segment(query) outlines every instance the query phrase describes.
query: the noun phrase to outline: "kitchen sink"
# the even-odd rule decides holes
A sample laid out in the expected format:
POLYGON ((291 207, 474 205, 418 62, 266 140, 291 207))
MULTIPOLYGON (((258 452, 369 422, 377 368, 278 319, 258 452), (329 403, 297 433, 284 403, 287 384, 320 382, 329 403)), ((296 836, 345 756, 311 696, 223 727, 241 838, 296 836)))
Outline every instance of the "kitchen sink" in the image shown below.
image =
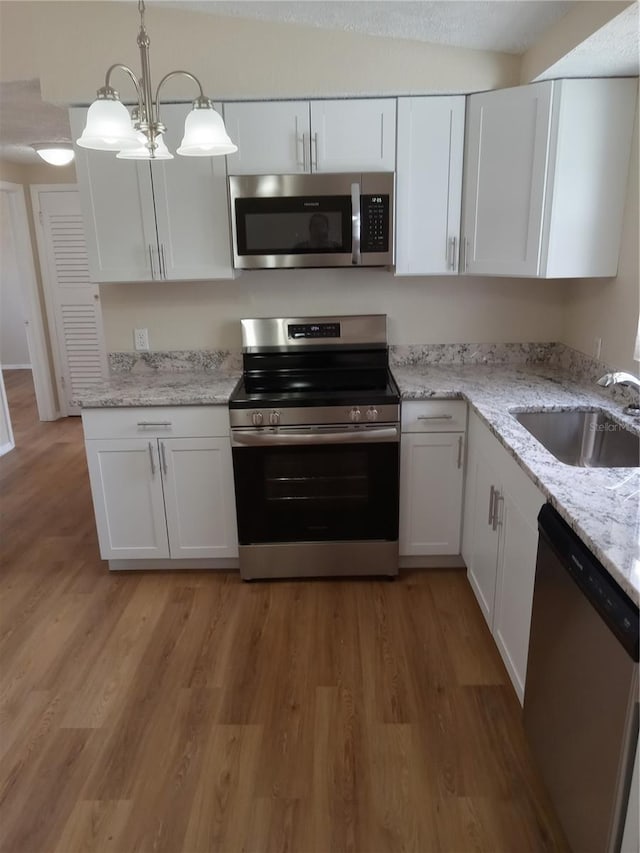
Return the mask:
POLYGON ((601 411, 575 410, 565 411, 512 412, 513 416, 551 453, 560 461, 566 464, 583 467, 640 467, 640 437, 601 411))

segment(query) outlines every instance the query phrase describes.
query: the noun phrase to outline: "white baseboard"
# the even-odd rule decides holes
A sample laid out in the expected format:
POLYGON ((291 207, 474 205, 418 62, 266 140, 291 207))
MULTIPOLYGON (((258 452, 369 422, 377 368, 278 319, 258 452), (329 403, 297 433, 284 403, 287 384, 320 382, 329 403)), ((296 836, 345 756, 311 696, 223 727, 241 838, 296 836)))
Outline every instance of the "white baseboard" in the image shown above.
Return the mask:
POLYGON ((15 444, 12 442, 8 442, 0 446, 0 456, 2 456, 9 452, 13 449, 15 448, 15 444))
POLYGON ((32 370, 32 364, 2 364, 0 369, 7 370, 32 370))

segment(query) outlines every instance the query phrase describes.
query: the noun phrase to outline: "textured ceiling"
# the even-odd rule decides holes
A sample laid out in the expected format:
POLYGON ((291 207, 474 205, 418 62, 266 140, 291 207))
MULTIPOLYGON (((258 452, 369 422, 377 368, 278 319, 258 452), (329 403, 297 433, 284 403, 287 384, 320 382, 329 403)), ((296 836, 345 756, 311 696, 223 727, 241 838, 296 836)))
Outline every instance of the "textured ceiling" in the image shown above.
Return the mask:
POLYGON ((11 162, 26 163, 41 162, 40 157, 29 147, 32 142, 71 141, 70 128, 67 110, 42 102, 39 81, 35 80, 0 83, 0 157, 11 162))
POLYGON ((640 56, 639 41, 640 23, 638 3, 634 3, 598 30, 540 75, 537 79, 554 79, 564 77, 603 76, 638 76, 640 72, 640 56))
POLYGON ((200 2, 188 0, 150 0, 149 6, 167 5, 207 13, 289 23, 331 29, 339 29, 370 35, 409 39, 454 46, 519 54, 525 51, 556 21, 568 12, 573 3, 557 0, 519 0, 515 2, 497 2, 493 0, 442 0, 438 2, 402 0, 377 0, 370 2, 359 0, 238 0, 211 0, 200 2))

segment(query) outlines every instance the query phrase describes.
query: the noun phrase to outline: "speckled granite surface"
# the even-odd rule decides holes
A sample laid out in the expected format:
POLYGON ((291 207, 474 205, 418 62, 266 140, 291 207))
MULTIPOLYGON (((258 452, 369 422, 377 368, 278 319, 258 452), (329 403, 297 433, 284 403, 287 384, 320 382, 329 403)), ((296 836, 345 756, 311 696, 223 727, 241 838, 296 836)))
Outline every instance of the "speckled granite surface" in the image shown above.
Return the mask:
POLYGON ((203 370, 242 371, 242 356, 240 350, 180 350, 173 351, 130 352, 126 351, 108 353, 109 368, 111 375, 123 375, 131 373, 143 373, 148 375, 161 371, 167 371, 190 372, 203 370))
POLYGON ((621 408, 605 390, 586 382, 576 382, 574 374, 564 369, 543 365, 454 365, 415 364, 394 367, 393 372, 405 401, 435 398, 463 398, 487 425, 568 523, 637 604, 640 600, 640 469, 588 469, 565 465, 556 459, 511 415, 510 410, 561 409, 577 407, 595 407, 605 409, 636 433, 640 427, 639 421, 621 415, 621 408))
MULTIPOLYGON (((606 371, 606 367, 561 344, 460 345, 390 347, 392 368, 404 400, 464 398, 592 551, 637 603, 640 599, 640 469, 582 469, 560 463, 515 420, 508 410, 559 409, 583 406, 603 408, 637 432, 640 424, 621 415, 621 400, 595 385, 594 379, 606 371)), ((237 351, 209 351, 158 353, 110 353, 111 378, 84 391, 77 400, 84 408, 171 405, 225 405, 241 374, 241 356, 237 351)))
POLYGON ((75 399, 84 408, 101 408, 149 406, 198 405, 226 405, 233 390, 241 374, 241 370, 187 370, 177 371, 163 370, 144 372, 131 371, 127 373, 117 374, 84 390, 75 399))

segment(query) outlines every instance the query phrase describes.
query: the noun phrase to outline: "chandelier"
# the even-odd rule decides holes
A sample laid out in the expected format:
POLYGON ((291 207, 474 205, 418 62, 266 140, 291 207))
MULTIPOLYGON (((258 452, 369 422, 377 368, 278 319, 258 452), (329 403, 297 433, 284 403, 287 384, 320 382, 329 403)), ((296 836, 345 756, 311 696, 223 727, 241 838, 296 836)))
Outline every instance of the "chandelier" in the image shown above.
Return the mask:
POLYGON ((144 25, 145 2, 139 0, 140 27, 137 39, 143 72, 139 79, 129 67, 120 63, 113 64, 106 72, 104 86, 97 90, 97 98, 89 107, 85 129, 76 144, 87 149, 119 152, 116 157, 126 159, 173 159, 162 138, 166 128, 161 120, 159 95, 164 83, 176 76, 186 76, 199 87, 199 96, 192 102, 192 109, 186 118, 183 139, 176 153, 185 156, 213 156, 234 153, 237 149, 227 134, 222 117, 214 108, 213 103, 204 93, 200 81, 191 73, 181 70, 171 71, 161 79, 153 97, 149 55, 150 39, 144 25), (119 93, 110 85, 111 75, 117 69, 123 71, 131 78, 136 90, 138 102, 131 114, 120 100, 119 93))

